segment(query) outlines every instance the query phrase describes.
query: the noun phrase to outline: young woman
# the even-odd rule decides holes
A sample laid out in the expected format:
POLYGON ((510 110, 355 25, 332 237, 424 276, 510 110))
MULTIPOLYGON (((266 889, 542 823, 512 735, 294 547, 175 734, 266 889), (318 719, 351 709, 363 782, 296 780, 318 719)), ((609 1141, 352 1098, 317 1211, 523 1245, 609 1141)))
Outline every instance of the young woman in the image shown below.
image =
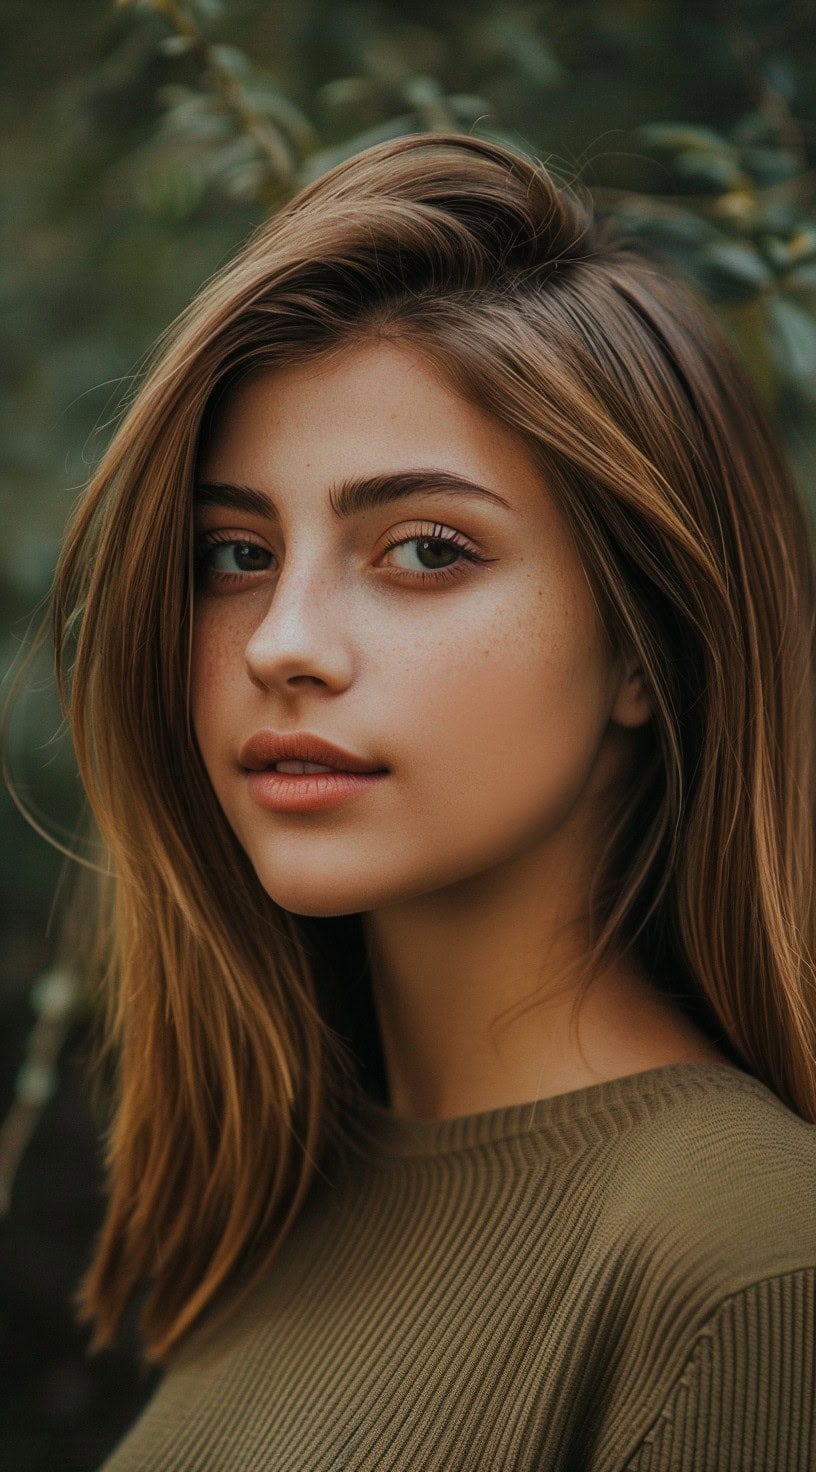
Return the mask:
POLYGON ((422 134, 371 148, 302 191, 197 298, 167 340, 91 482, 68 536, 54 585, 54 636, 81 774, 115 877, 105 924, 107 1045, 118 1062, 108 1216, 78 1302, 104 1347, 142 1293, 145 1355, 167 1373, 105 1472, 323 1472, 331 1469, 548 1472, 806 1472, 816 1466, 816 917, 814 913, 814 566, 810 526, 766 415, 743 370, 690 294, 525 156, 473 138, 422 134))

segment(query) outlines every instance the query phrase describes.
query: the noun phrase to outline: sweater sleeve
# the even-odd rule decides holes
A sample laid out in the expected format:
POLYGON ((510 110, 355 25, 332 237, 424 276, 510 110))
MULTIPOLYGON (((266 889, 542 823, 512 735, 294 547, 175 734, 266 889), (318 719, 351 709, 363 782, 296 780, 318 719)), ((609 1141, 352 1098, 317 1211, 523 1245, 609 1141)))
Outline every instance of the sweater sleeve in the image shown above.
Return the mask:
POLYGON ((816 1465, 816 1268, 804 1268, 759 1281, 726 1299, 698 1335, 688 1360, 633 1454, 621 1466, 621 1472, 814 1472, 816 1465))

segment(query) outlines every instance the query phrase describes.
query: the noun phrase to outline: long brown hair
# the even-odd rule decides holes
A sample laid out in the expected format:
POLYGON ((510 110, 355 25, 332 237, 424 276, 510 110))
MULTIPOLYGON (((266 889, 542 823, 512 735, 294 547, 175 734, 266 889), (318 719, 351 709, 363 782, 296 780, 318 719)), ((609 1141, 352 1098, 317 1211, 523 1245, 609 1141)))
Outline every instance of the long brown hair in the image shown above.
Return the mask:
POLYGON ((55 575, 53 623, 60 686, 84 785, 109 861, 112 891, 104 915, 104 1057, 115 1059, 115 1103, 106 1143, 111 1198, 93 1263, 76 1297, 83 1318, 96 1322, 94 1349, 111 1343, 134 1296, 150 1285, 141 1320, 148 1360, 163 1361, 242 1269, 251 1287, 292 1227, 326 1148, 378 1069, 358 917, 306 921, 283 910, 266 895, 217 804, 191 730, 188 690, 192 606, 191 495, 195 463, 217 399, 245 372, 332 350, 371 334, 412 342, 469 398, 519 434, 545 471, 574 538, 612 643, 636 652, 654 707, 644 762, 610 822, 593 897, 595 925, 587 975, 612 948, 636 947, 652 977, 697 1014, 726 1048, 805 1120, 816 1121, 816 996, 814 992, 814 626, 816 595, 811 529, 769 420, 746 373, 703 308, 670 273, 593 216, 587 200, 520 153, 469 137, 418 134, 368 149, 300 192, 198 296, 163 340, 77 510, 55 575))

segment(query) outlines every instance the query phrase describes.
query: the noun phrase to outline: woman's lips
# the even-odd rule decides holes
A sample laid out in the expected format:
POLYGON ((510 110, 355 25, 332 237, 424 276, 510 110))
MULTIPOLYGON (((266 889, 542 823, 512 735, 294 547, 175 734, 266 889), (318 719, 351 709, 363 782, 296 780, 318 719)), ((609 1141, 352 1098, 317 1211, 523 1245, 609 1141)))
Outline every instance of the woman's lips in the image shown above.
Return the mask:
POLYGON ((340 771, 298 773, 280 772, 271 767, 258 771, 246 771, 247 788, 253 800, 265 809, 284 812, 313 811, 338 806, 369 791, 389 775, 386 770, 369 773, 355 773, 340 771))
POLYGON ((333 770, 366 774, 384 770, 383 764, 360 756, 311 731, 282 732, 266 729, 257 732, 243 744, 237 756, 240 765, 253 771, 263 771, 282 762, 304 762, 330 766, 333 770))

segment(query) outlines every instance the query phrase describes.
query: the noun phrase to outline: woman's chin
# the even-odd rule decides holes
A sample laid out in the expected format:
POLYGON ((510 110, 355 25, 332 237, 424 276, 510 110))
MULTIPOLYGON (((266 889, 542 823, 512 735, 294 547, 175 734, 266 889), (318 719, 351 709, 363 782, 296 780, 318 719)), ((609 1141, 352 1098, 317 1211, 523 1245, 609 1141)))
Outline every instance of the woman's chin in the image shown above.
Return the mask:
POLYGON ((258 874, 260 883, 274 903, 290 913, 305 917, 326 918, 362 912, 373 908, 382 898, 373 894, 371 888, 361 884, 347 885, 332 883, 316 884, 313 875, 306 877, 302 884, 293 883, 290 875, 282 882, 278 876, 274 879, 258 874))

